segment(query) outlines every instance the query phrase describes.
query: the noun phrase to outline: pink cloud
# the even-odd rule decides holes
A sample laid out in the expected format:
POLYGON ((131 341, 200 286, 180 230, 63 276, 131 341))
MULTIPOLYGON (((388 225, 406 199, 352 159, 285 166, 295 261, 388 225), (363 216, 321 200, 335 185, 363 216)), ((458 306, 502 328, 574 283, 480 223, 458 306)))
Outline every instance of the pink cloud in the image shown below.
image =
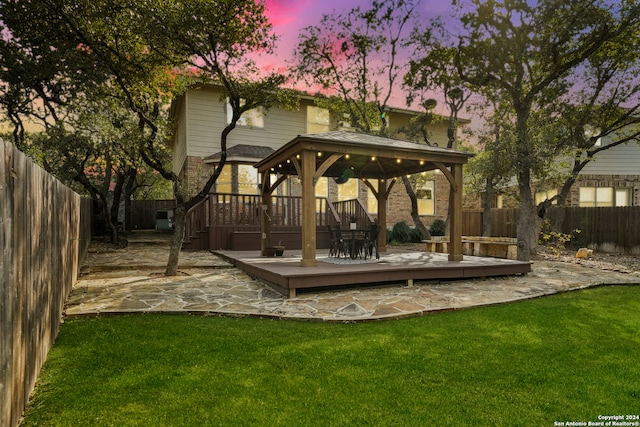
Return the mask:
POLYGON ((309 3, 309 0, 295 1, 297 0, 266 0, 267 10, 267 14, 274 26, 279 27, 286 26, 296 21, 302 10, 304 10, 309 3))

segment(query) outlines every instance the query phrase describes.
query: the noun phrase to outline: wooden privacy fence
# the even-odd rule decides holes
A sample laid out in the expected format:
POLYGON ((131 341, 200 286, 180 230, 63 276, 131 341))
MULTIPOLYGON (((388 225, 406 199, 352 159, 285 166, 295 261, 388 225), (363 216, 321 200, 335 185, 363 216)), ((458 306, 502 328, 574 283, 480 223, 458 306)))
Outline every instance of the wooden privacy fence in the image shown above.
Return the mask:
MULTIPOLYGON (((594 208, 572 207, 564 208, 564 219, 562 232, 573 236, 570 246, 586 247, 599 251, 640 255, 640 205, 631 207, 600 207, 594 208), (581 230, 577 234, 575 230, 581 230)), ((492 237, 517 237, 516 225, 520 209, 514 208, 510 209, 491 209, 492 231, 492 237)), ((482 219, 483 213, 479 211, 469 211, 463 213, 463 235, 478 236, 482 235, 482 219)), ((547 216, 552 223, 563 213, 559 208, 551 208, 547 212, 547 216)))
MULTIPOLYGON (((581 233, 574 233, 572 244, 583 247, 588 247, 597 251, 640 255, 640 206, 626 207, 566 208, 563 229, 563 233, 571 234, 576 228, 581 233)), ((551 209, 548 214, 551 219, 556 215, 560 214, 559 209, 551 209)))
POLYGON ((154 229, 156 226, 156 213, 159 211, 170 211, 176 208, 176 204, 175 200, 134 200, 131 204, 131 230, 144 229, 154 229))
POLYGON ((77 277, 81 261, 87 250, 91 237, 91 200, 82 198, 30 161, 12 145, 0 140, 0 256, 0 274, 2 278, 0 295, 0 427, 17 426, 44 360, 57 335, 65 302, 77 277))
MULTIPOLYGON (((517 220, 519 213, 519 209, 491 209, 491 231, 492 237, 516 237, 517 233, 516 226, 517 220)), ((463 235, 468 236, 482 236, 483 228, 483 211, 463 211, 463 235)))

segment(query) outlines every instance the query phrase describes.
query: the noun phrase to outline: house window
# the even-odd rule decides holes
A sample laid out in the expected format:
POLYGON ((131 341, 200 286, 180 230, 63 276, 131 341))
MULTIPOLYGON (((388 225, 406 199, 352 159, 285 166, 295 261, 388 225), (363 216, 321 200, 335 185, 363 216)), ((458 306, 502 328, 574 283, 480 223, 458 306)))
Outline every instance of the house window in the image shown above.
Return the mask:
POLYGON ((358 195, 358 179, 349 179, 346 183, 338 185, 338 201, 341 201, 357 199, 358 195))
MULTIPOLYGON (((556 190, 552 190, 537 192, 535 194, 535 204, 538 205, 543 202, 557 196, 558 193, 557 188, 556 190)), ((553 205, 557 205, 557 199, 552 202, 553 205)))
MULTIPOLYGON (((368 192, 367 195, 367 208, 369 213, 376 214, 378 213, 378 202, 374 194, 371 190, 371 189, 367 187, 368 192)), ((376 180, 369 181, 376 190, 378 190, 378 181, 376 180)))
POLYGON ((626 206, 631 206, 631 189, 627 188, 619 188, 615 190, 615 206, 621 207, 626 206))
POLYGON ((221 173, 216 181, 215 187, 217 193, 232 193, 232 168, 230 164, 224 164, 223 168, 221 173))
POLYGON ((312 106, 307 106, 307 133, 312 134, 317 133, 326 132, 330 130, 330 118, 328 109, 312 106))
POLYGON ((435 215, 435 199, 434 195, 435 191, 435 181, 430 180, 423 182, 418 182, 416 192, 417 199, 418 205, 418 211, 419 215, 435 215))
MULTIPOLYGON (((315 186, 315 196, 321 198, 328 198, 328 177, 320 177, 317 182, 315 186)), ((316 198, 316 212, 321 212, 322 201, 316 198)))
MULTIPOLYGON (((237 123, 237 125, 242 126, 247 126, 255 128, 264 128, 264 116, 262 108, 258 108, 249 110, 242 114, 240 118, 237 123)), ((233 110, 227 98, 226 103, 227 124, 230 124, 233 116, 233 110)), ((244 105, 244 100, 241 100, 241 104, 244 105)))
POLYGON ((624 206, 630 206, 631 195, 629 188, 621 188, 617 189, 612 187, 581 187, 579 190, 579 207, 601 207, 624 206))
POLYGON ((579 207, 608 207, 613 206, 613 188, 609 187, 604 187, 600 188, 596 187, 581 187, 579 190, 579 207))
POLYGON ((238 165, 238 192, 241 194, 259 194, 258 181, 258 171, 253 166, 249 165, 244 165, 240 164, 242 165, 238 165))

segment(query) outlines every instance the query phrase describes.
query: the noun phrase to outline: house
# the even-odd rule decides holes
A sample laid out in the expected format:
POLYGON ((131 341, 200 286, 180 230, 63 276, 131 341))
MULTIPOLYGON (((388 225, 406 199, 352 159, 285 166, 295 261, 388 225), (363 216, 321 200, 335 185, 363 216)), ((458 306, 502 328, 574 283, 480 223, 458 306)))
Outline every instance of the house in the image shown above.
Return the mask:
MULTIPOLYGON (((247 113, 228 137, 226 164, 212 191, 218 193, 259 194, 259 180, 257 170, 252 166, 299 135, 331 131, 345 125, 330 115, 328 110, 316 106, 312 95, 300 94, 299 108, 294 111, 276 108, 268 111, 254 110, 247 113)), ((185 93, 173 101, 170 114, 176 125, 170 144, 173 155, 173 171, 183 177, 189 189, 194 192, 201 187, 210 170, 220 159, 220 135, 230 117, 230 108, 221 95, 221 87, 211 84, 189 88, 185 93)), ((419 197, 419 208, 425 224, 430 224, 435 218, 446 218, 448 206, 449 184, 438 170, 425 175, 416 192, 419 197)), ((318 180, 315 189, 317 197, 327 198, 331 201, 340 201, 357 198, 375 218, 377 205, 370 189, 358 180, 349 180, 341 184, 324 177, 318 180)), ((387 228, 402 220, 412 225, 410 210, 410 200, 403 185, 397 184, 389 196, 387 228)), ((387 115, 388 128, 398 137, 402 138, 411 118, 418 116, 418 112, 404 109, 390 108, 387 115)), ((447 146, 447 120, 441 120, 430 127, 431 141, 441 146, 447 146)), ((300 196, 300 185, 296 177, 291 177, 278 187, 278 196, 300 196)), ((463 125, 467 120, 460 120, 463 125)))
MULTIPOLYGON (((631 141, 599 152, 581 171, 571 189, 566 201, 566 207, 615 207, 640 206, 640 143, 631 141)), ((563 178, 543 183, 536 183, 535 188, 535 203, 538 204, 557 195, 563 183, 563 178)), ((509 196, 498 196, 496 200, 496 208, 517 206, 516 202, 509 200, 509 196)), ((611 144, 616 135, 609 135, 597 141, 596 146, 611 144)), ((558 164, 569 163, 570 159, 558 162, 558 164)))

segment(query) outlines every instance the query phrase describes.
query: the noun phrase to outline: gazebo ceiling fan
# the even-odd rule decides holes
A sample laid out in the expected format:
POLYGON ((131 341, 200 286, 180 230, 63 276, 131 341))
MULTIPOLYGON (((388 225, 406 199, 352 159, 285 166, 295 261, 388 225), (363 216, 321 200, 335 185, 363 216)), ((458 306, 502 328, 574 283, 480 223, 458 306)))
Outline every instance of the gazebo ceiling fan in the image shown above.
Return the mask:
POLYGON ((354 177, 354 172, 353 167, 349 167, 349 168, 344 169, 340 175, 341 176, 334 177, 334 181, 338 184, 343 184, 347 182, 350 178, 354 177))

